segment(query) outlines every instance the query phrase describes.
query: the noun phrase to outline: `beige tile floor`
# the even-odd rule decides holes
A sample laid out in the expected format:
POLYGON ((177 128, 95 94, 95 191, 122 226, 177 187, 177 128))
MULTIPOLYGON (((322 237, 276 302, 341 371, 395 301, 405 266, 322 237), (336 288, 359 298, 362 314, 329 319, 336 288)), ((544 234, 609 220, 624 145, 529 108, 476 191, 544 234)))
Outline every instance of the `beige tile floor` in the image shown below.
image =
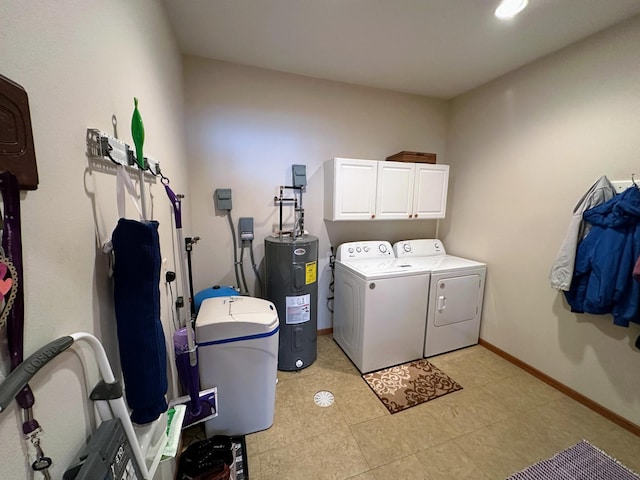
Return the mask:
POLYGON ((463 386, 461 390, 393 415, 389 414, 330 335, 318 336, 318 359, 310 367, 298 372, 278 372, 274 425, 267 430, 246 436, 250 480, 306 480, 327 479, 380 480, 501 479, 584 439, 605 451, 635 471, 640 472, 640 438, 612 423, 481 346, 475 346, 428 359, 463 386), (320 390, 330 390, 335 396, 335 405, 323 408, 315 405, 313 395, 320 390))

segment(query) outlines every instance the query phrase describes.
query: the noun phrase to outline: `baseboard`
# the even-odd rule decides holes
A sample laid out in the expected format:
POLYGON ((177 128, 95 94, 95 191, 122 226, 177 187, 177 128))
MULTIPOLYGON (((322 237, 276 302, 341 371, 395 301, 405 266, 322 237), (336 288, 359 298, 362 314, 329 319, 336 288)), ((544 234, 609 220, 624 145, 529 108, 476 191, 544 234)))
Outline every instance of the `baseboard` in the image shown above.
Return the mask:
POLYGON ((324 328, 326 329, 321 329, 317 330, 317 335, 323 335, 330 334, 334 331, 333 330, 332 328, 324 328))
POLYGON ((480 338, 479 344, 501 357, 531 374, 542 381, 580 403, 590 409, 632 433, 640 437, 640 427, 590 399, 522 361, 488 342, 480 338))

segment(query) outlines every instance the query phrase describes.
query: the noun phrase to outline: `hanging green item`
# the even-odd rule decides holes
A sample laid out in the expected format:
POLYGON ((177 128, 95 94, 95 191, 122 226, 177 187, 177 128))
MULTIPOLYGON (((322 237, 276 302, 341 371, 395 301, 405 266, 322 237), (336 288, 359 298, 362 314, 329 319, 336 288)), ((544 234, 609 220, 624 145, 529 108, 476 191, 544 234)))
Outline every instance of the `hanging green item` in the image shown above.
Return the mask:
POLYGON ((143 122, 138 107, 138 99, 134 96, 134 110, 132 118, 131 129, 133 139, 136 151, 136 161, 140 169, 145 170, 145 162, 143 152, 143 146, 145 134, 143 122))

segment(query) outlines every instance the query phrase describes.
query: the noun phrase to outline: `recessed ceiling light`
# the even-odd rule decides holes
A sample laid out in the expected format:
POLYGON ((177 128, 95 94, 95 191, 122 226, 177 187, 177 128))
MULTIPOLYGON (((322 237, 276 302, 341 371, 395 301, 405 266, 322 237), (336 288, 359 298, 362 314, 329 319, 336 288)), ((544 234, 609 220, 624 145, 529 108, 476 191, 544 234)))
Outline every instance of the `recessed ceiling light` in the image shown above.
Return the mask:
POLYGON ((524 9, 528 5, 528 0, 503 0, 500 4, 495 11, 495 16, 501 19, 507 19, 513 17, 524 9))

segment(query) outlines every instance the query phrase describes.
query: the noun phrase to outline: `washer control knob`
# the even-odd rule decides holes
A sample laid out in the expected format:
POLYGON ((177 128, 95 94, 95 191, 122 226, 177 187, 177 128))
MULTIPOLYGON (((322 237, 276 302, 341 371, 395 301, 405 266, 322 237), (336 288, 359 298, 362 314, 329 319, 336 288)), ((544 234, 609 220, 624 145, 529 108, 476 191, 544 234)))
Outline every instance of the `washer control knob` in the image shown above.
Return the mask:
POLYGON ((382 253, 386 253, 387 251, 387 246, 384 244, 379 244, 379 251, 382 253))
POLYGON ((348 250, 349 253, 353 253, 354 251, 353 247, 349 247, 348 250))
POLYGON ((360 253, 361 252, 361 248, 360 247, 356 247, 356 252, 360 253))
POLYGON ((403 245, 403 250, 406 252, 411 252, 412 248, 410 243, 406 243, 404 244, 403 245))
POLYGON ((369 250, 370 250, 368 246, 364 246, 363 249, 364 252, 369 252, 369 250))

